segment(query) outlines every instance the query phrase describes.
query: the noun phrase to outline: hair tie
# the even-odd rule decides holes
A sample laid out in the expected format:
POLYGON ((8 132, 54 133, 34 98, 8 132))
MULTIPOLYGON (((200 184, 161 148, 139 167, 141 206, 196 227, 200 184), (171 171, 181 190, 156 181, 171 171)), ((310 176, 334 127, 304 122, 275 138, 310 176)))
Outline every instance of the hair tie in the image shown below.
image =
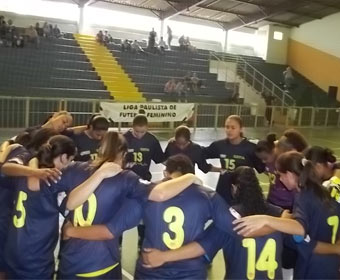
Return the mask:
POLYGON ((306 158, 302 158, 301 163, 303 166, 307 166, 306 165, 308 161, 306 158))

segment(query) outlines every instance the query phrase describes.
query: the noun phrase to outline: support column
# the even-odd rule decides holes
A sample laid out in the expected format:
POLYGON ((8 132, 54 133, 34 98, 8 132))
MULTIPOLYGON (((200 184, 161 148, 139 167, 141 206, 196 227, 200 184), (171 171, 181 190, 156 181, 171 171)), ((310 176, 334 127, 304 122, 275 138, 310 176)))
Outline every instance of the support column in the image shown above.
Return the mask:
POLYGON ((161 25, 160 36, 158 37, 163 37, 164 40, 164 19, 161 20, 161 25))
POLYGON ((80 4, 79 7, 79 11, 78 28, 78 33, 80 34, 84 34, 85 24, 85 18, 84 14, 85 4, 80 4))
POLYGON ((227 50, 228 36, 228 31, 226 29, 225 34, 225 38, 224 43, 223 50, 226 54, 227 50))

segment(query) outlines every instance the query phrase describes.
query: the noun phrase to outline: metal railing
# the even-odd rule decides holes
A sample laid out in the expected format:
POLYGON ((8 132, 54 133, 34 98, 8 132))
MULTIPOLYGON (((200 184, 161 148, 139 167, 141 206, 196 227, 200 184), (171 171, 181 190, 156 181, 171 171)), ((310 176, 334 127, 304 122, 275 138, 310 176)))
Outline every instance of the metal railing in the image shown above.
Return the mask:
MULTIPOLYGON (((223 127, 226 116, 233 114, 237 114, 241 116, 246 127, 266 127, 270 126, 299 127, 340 127, 340 109, 332 108, 297 107, 273 106, 267 107, 265 114, 261 114, 257 106, 251 105, 223 104, 195 104, 194 113, 191 119, 186 122, 187 125, 194 128, 219 128, 223 127)), ((51 113, 61 110, 66 110, 73 114, 74 121, 74 125, 86 124, 91 115, 100 111, 100 102, 114 102, 111 100, 89 99, 82 100, 78 99, 44 98, 20 97, 8 97, 0 96, 0 129, 21 129, 42 123, 51 113)), ((163 123, 151 123, 150 126, 152 130, 171 130, 182 123, 176 122, 165 122, 163 123)), ((124 127, 128 127, 132 124, 126 123, 116 123, 113 125, 119 128, 124 127)))
MULTIPOLYGON (((245 81, 257 92, 262 95, 270 96, 274 96, 276 99, 275 105, 286 106, 295 106, 295 100, 287 93, 253 66, 240 56, 236 55, 226 54, 222 53, 218 53, 211 51, 210 54, 210 60, 216 60, 220 62, 232 62, 236 64, 236 69, 225 69, 225 73, 228 70, 235 72, 237 76, 245 81)), ((221 64, 226 68, 228 67, 224 64, 221 64)), ((233 89, 237 90, 236 85, 233 89)))

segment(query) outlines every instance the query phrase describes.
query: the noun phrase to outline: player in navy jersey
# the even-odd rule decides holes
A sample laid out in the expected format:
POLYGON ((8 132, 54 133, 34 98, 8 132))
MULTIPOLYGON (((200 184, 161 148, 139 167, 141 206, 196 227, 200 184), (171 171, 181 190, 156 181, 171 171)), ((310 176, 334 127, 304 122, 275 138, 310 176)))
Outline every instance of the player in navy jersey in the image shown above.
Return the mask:
MULTIPOLYGON (((162 201, 170 198, 176 195, 189 185, 193 183, 195 176, 184 176, 175 180, 158 184, 154 188, 147 182, 142 181, 135 173, 128 170, 123 171, 117 175, 116 168, 120 171, 123 163, 124 156, 127 151, 127 146, 124 137, 115 132, 108 132, 105 137, 99 152, 99 158, 90 166, 95 173, 68 194, 66 207, 72 211, 67 219, 76 227, 74 229, 82 233, 92 229, 96 230, 96 225, 102 225, 109 222, 123 204, 125 198, 133 198, 141 201, 150 200, 162 201)), ((61 246, 59 272, 59 278, 64 279, 84 278, 93 277, 116 279, 121 279, 119 248, 117 238, 112 242, 108 242, 104 241, 100 242, 90 238, 82 237, 89 240, 81 240, 79 236, 76 238, 66 239, 61 246)), ((48 189, 53 193, 60 192, 60 187, 64 184, 68 184, 66 179, 62 184, 59 182, 48 189)), ((76 175, 76 172, 72 171, 70 179, 76 175)), ((65 229, 69 228, 71 224, 66 224, 65 229)), ((95 238, 100 237, 96 231, 95 238)), ((71 233, 65 236, 72 237, 71 233)))
POLYGON ((214 141, 209 147, 205 148, 205 155, 207 159, 214 158, 219 158, 220 160, 222 170, 217 184, 216 191, 225 199, 228 204, 232 202, 230 178, 228 173, 239 166, 248 166, 253 167, 260 173, 264 171, 265 169, 264 165, 255 153, 255 149, 256 145, 250 142, 245 138, 243 136, 242 129, 243 127, 241 118, 236 115, 230 115, 225 122, 225 130, 227 138, 222 140, 214 141))
MULTIPOLYGON (((225 258, 226 270, 225 279, 280 279, 281 275, 281 264, 282 238, 280 233, 274 233, 260 237, 243 239, 226 234, 225 229, 216 227, 212 224, 205 232, 203 236, 201 236, 194 242, 177 250, 160 252, 159 250, 149 249, 143 255, 143 259, 146 267, 152 267, 159 266, 166 262, 171 262, 200 256, 204 254, 208 261, 212 261, 219 249, 223 248, 225 258)), ((262 213, 275 216, 288 215, 281 208, 268 204, 265 200, 260 186, 253 168, 241 166, 235 169, 231 174, 232 191, 235 201, 235 205, 231 208, 227 210, 234 218, 262 213)), ((227 213, 221 213, 222 216, 227 213)))
POLYGON ((195 168, 196 163, 199 169, 206 173, 212 170, 213 166, 207 163, 203 154, 203 150, 201 146, 191 141, 191 134, 189 128, 185 126, 178 126, 175 131, 175 138, 170 140, 165 150, 165 157, 168 158, 171 156, 178 154, 183 154, 187 156, 191 161, 195 168))
POLYGON ((152 160, 156 163, 162 163, 165 159, 163 151, 157 138, 152 134, 147 131, 148 127, 148 122, 147 118, 143 115, 137 115, 133 121, 133 126, 131 130, 127 131, 124 135, 128 145, 128 152, 126 156, 126 168, 132 170, 144 180, 151 180, 150 165, 152 160))
POLYGON ((86 161, 93 160, 96 158, 99 146, 102 139, 105 134, 108 130, 109 126, 109 121, 104 117, 99 115, 95 115, 90 118, 88 125, 88 128, 83 132, 79 134, 74 134, 70 136, 76 144, 77 150, 77 154, 75 160, 78 161, 86 161))
POLYGON ((294 219, 276 218, 262 215, 242 218, 236 221, 237 225, 235 228, 242 235, 247 236, 256 230, 267 227, 289 234, 302 236, 301 241, 295 236, 296 245, 298 256, 294 274, 296 279, 339 279, 339 272, 340 262, 338 246, 334 245, 339 239, 339 232, 338 228, 340 213, 340 205, 330 195, 328 191, 320 185, 320 181, 312 162, 304 158, 302 154, 295 152, 288 152, 281 155, 277 161, 277 168, 280 173, 280 178, 287 188, 297 189, 298 193, 295 199, 293 214, 294 219), (313 241, 313 245, 307 245, 313 241))
MULTIPOLYGON (((59 216, 57 200, 57 196, 50 195, 31 187, 31 183, 40 179, 33 177, 14 177, 13 182, 15 189, 15 207, 9 228, 5 249, 5 258, 7 266, 7 272, 9 279, 52 279, 54 271, 54 255, 53 253, 57 243, 58 237, 59 216)), ((65 136, 53 136, 49 141, 49 143, 42 146, 39 150, 37 156, 37 161, 31 159, 31 162, 36 162, 38 167, 47 168, 54 168, 60 170, 67 166, 73 158, 76 150, 75 146, 72 140, 65 136)))

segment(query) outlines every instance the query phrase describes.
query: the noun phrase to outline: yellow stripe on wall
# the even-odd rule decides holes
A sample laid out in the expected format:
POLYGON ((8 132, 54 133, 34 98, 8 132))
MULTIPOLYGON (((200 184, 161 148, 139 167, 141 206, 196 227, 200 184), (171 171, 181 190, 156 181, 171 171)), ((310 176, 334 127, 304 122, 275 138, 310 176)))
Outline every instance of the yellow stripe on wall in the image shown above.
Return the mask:
POLYGON ((146 101, 142 94, 128 75, 121 66, 116 59, 106 47, 96 42, 95 37, 86 35, 75 34, 74 36, 80 46, 92 64, 99 76, 106 86, 111 95, 115 101, 120 101, 141 102, 146 101))
POLYGON ((340 58, 329 54, 309 46, 297 41, 290 39, 288 47, 288 63, 291 67, 324 90, 324 91, 328 92, 329 86, 338 86, 338 93, 337 100, 340 100, 340 58))

